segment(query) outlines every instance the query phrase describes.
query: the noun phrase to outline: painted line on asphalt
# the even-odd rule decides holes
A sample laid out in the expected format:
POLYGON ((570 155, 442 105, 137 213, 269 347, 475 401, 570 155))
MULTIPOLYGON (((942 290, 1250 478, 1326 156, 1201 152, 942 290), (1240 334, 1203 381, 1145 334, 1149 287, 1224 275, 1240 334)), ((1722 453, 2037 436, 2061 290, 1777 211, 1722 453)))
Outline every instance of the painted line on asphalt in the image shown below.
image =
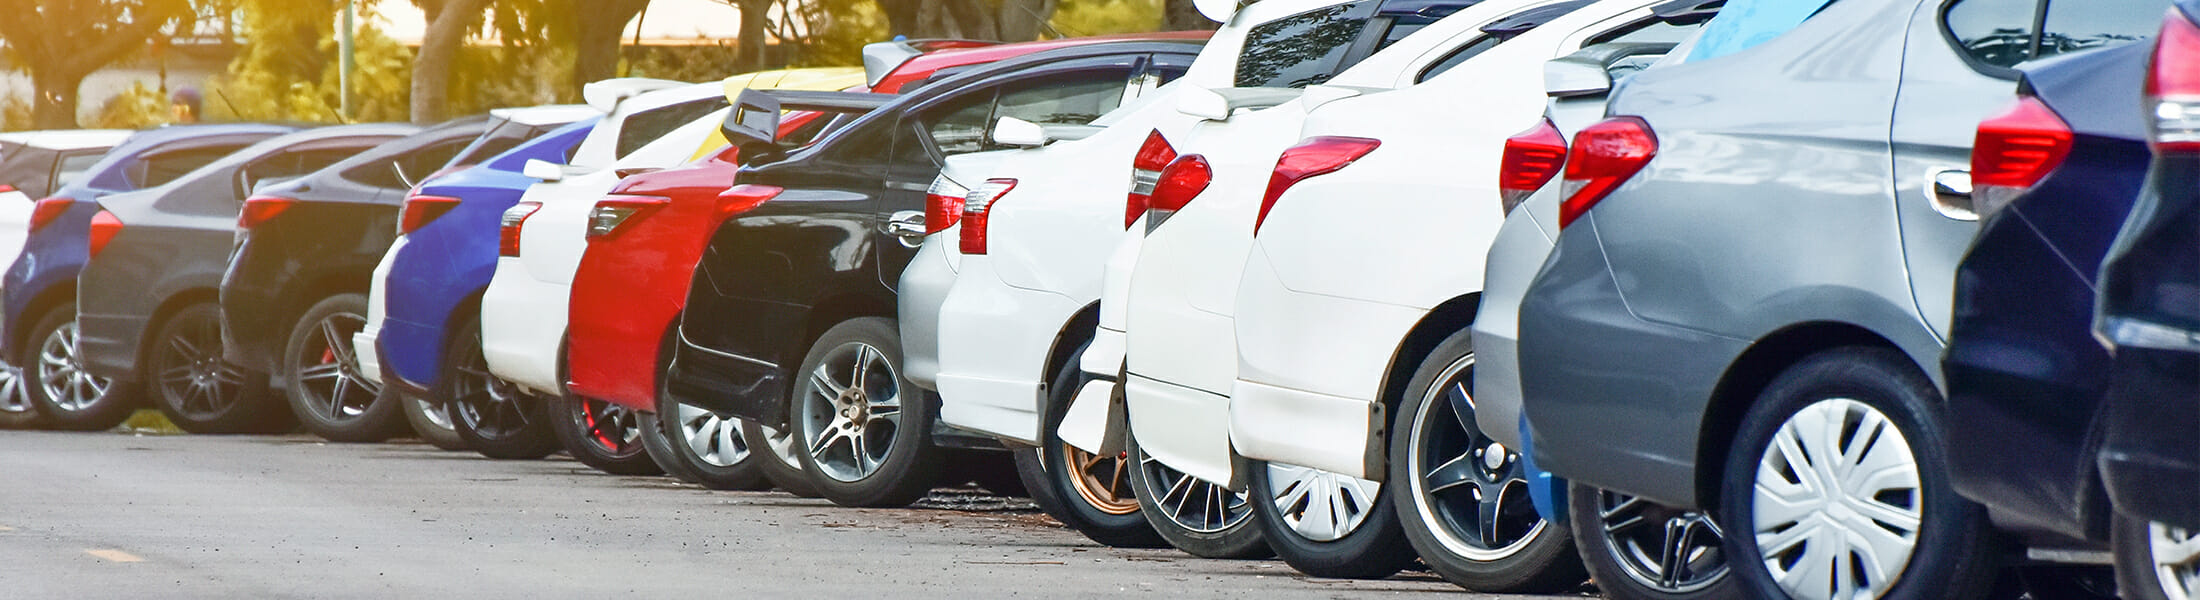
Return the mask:
POLYGON ((112 562, 127 563, 141 562, 145 559, 119 550, 107 549, 86 549, 85 553, 98 558, 112 562))
POLYGON ((3 525, 0 525, 0 532, 6 532, 13 531, 15 530, 11 527, 3 525))

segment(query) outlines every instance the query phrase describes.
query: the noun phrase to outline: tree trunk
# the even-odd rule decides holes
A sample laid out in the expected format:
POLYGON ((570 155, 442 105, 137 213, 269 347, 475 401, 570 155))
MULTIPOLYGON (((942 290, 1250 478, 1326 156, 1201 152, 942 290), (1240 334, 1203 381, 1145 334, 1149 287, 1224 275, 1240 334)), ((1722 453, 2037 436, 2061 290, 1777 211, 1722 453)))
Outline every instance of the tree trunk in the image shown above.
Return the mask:
POLYGON ((572 90, 575 94, 588 83, 611 78, 616 75, 624 28, 648 5, 649 0, 570 0, 578 28, 576 36, 576 58, 572 90))
POLYGON ((78 127, 78 117, 79 91, 82 81, 88 74, 80 72, 61 72, 49 70, 34 73, 33 79, 36 97, 32 112, 34 128, 42 130, 63 129, 74 129, 78 127))
POLYGON ((1208 19, 1198 12, 1192 0, 1164 0, 1164 9, 1163 28, 1168 31, 1215 30, 1220 24, 1208 19))
POLYGON ((454 60, 465 39, 469 25, 481 17, 488 0, 448 0, 429 10, 429 24, 424 34, 420 49, 414 60, 411 87, 411 115, 413 122, 424 125, 438 123, 448 118, 450 78, 454 60))
POLYGON ((1058 6, 1058 0, 1002 0, 998 22, 999 40, 1006 42, 1028 41, 1035 40, 1043 33, 1048 33, 1047 24, 1058 6))
POLYGON ((770 8, 775 0, 737 0, 740 13, 740 24, 737 41, 738 67, 741 72, 750 72, 781 65, 766 55, 768 51, 767 28, 770 8))

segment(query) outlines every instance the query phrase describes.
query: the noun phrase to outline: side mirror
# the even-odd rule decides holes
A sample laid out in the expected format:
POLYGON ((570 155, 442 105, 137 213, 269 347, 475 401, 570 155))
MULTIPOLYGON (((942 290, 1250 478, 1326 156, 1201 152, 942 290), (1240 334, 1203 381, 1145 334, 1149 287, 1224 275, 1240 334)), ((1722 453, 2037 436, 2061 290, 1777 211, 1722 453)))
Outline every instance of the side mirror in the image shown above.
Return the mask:
POLYGON ((1032 148, 1044 146, 1051 141, 1044 126, 1013 117, 1004 116, 999 119, 992 132, 992 141, 999 145, 1032 148))
POLYGON ((1220 121, 1226 120, 1232 115, 1229 100, 1216 91, 1198 87, 1188 87, 1180 93, 1178 108, 1180 113, 1205 120, 1220 121))
POLYGON ((526 177, 547 182, 556 182, 564 180, 565 172, 562 166, 539 159, 529 159, 523 167, 523 173, 526 177))
POLYGON ((1212 21, 1219 23, 1227 23, 1241 5, 1240 0, 1194 0, 1194 8, 1203 16, 1212 21))

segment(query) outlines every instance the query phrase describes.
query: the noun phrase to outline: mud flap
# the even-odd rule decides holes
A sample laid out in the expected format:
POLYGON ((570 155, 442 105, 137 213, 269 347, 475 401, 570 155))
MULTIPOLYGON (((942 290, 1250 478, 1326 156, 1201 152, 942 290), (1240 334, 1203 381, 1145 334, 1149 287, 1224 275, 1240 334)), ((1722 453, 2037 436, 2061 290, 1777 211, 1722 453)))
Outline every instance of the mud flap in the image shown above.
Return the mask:
POLYGON ((1125 450, 1125 423, 1123 403, 1116 382, 1102 379, 1087 381, 1073 398, 1057 430, 1058 438, 1073 447, 1098 455, 1115 455, 1125 450))
POLYGON ((1532 441, 1525 417, 1520 420, 1520 434, 1523 444, 1518 453, 1520 457, 1532 504, 1541 517, 1552 524, 1563 527, 1570 525, 1566 508, 1568 502, 1566 481, 1538 468, 1532 457, 1532 441))

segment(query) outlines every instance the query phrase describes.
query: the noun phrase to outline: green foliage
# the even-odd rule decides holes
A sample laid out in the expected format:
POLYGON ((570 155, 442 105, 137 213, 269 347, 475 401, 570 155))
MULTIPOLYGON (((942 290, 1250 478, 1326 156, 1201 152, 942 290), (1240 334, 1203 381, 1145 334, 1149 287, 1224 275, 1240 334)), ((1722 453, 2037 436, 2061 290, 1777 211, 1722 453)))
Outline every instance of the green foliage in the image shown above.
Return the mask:
POLYGON ((1162 29, 1163 0, 1062 0, 1049 23, 1051 28, 1063 36, 1085 36, 1158 31, 1162 29))
POLYGON ((11 94, 0 100, 0 131, 23 131, 33 129, 34 125, 33 110, 29 102, 20 96, 11 94))
POLYGON ((167 124, 173 121, 173 113, 169 99, 157 90, 146 87, 143 82, 134 82, 131 87, 112 97, 103 104, 89 125, 94 128, 123 129, 140 129, 167 124))
POLYGON ((739 69, 738 51, 730 39, 717 44, 639 48, 630 48, 625 51, 630 57, 627 76, 696 82, 716 81, 737 73, 739 69))
POLYGON ((461 49, 453 66, 451 89, 452 115, 474 114, 497 108, 576 102, 580 99, 567 86, 574 63, 575 51, 572 47, 537 47, 531 48, 484 46, 470 46, 461 49))
POLYGON ((873 0, 814 0, 800 3, 795 9, 808 35, 800 39, 783 42, 797 45, 790 65, 799 67, 861 66, 861 46, 888 39, 889 24, 885 14, 873 0))

